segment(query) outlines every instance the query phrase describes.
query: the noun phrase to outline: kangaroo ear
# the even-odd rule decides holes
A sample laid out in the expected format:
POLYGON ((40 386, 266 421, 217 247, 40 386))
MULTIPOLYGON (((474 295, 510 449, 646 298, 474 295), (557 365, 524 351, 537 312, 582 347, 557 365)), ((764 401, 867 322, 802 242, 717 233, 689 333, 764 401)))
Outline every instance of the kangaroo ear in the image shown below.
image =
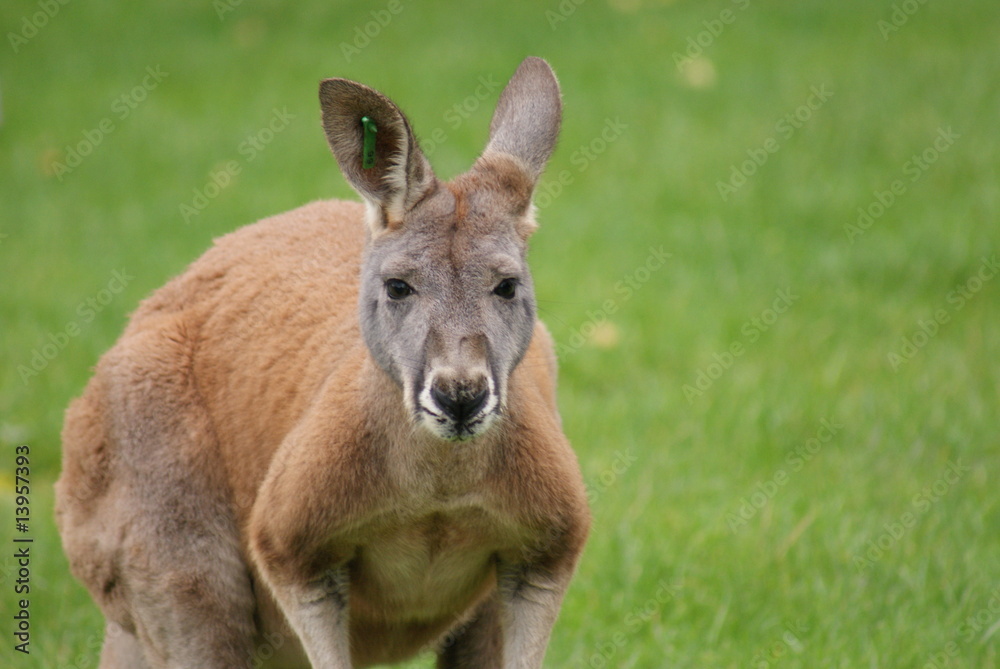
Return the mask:
POLYGON ((501 94, 490 125, 490 139, 484 154, 484 158, 493 153, 500 153, 517 158, 533 184, 538 180, 553 150, 559 133, 562 107, 559 86, 554 73, 546 61, 535 57, 528 57, 522 62, 501 94))
POLYGON ((349 183, 369 204, 369 223, 374 233, 400 226, 405 213, 436 183, 436 179, 411 130, 408 121, 398 107, 384 95, 364 85, 344 79, 332 78, 321 82, 319 91, 323 126, 327 139, 342 172, 349 183), (364 156, 364 151, 373 147, 373 155, 364 156))

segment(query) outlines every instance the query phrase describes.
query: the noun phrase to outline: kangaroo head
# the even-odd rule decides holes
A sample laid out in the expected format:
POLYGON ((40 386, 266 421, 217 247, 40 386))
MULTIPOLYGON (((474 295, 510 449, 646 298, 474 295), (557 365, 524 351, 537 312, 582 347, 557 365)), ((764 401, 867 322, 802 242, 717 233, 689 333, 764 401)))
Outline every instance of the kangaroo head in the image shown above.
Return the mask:
POLYGON ((361 272, 359 310, 361 333, 376 363, 402 388, 404 400, 414 420, 445 440, 466 440, 484 433, 505 410, 508 379, 528 348, 534 328, 536 308, 526 253, 527 240, 535 227, 531 194, 557 139, 561 115, 559 87, 552 71, 544 60, 529 57, 522 63, 502 93, 492 120, 488 145, 470 171, 446 183, 436 179, 401 110, 386 97, 364 85, 338 78, 322 81, 320 91, 324 131, 344 176, 365 201, 367 237, 361 272))

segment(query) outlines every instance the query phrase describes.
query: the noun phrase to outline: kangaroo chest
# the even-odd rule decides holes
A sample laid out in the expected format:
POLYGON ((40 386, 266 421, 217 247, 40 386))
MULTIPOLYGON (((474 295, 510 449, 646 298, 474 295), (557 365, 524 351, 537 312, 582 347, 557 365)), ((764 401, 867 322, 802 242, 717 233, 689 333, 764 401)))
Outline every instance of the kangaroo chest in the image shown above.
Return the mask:
POLYGON ((350 564, 350 598, 352 615, 376 619, 396 619, 402 622, 430 621, 451 615, 466 608, 495 584, 494 556, 502 541, 494 519, 477 506, 398 513, 377 519, 360 531, 355 555, 350 564))

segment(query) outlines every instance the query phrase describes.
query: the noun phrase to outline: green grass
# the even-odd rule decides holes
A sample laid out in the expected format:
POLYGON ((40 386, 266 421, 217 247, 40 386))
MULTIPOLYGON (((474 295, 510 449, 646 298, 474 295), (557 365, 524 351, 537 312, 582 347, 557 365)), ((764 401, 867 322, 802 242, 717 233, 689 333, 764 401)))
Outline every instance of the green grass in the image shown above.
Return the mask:
MULTIPOLYGON (((622 0, 584 2, 553 28, 545 12, 560 3, 409 3, 348 63, 340 47, 385 3, 242 3, 220 19, 211 3, 69 3, 15 53, 6 37, 0 63, 4 107, 0 138, 0 255, 7 289, 0 291, 0 423, 3 537, 12 531, 14 446, 26 442, 32 450, 32 655, 12 652, 13 581, 0 557, 0 666, 93 667, 102 618, 69 573, 52 522, 52 484, 58 473, 60 416, 142 297, 178 273, 221 233, 320 197, 355 197, 339 176, 318 125, 317 80, 341 75, 369 83, 399 101, 425 139, 440 130, 431 160, 442 177, 461 173, 482 149, 497 89, 476 100, 480 77, 502 83, 528 53, 547 57, 559 73, 565 96, 564 134, 542 185, 549 194, 563 172, 562 194, 547 198, 531 253, 541 312, 562 348, 560 398, 564 420, 593 493, 594 531, 549 649, 547 667, 997 667, 1000 644, 1000 507, 998 501, 999 280, 972 279, 1000 245, 1000 134, 996 130, 1000 17, 989 0, 923 4, 885 40, 877 24, 892 19, 892 2, 661 2, 622 0), (242 172, 187 225, 179 210, 233 159, 242 172), (57 179, 52 165, 107 117, 116 126, 73 171, 57 179), (905 189, 862 235, 850 239, 845 228, 898 178, 905 189), (778 148, 724 201, 717 185, 771 137, 778 148), (673 59, 729 7, 733 18, 682 73, 673 59), (72 322, 80 328, 37 374, 24 379, 18 369, 72 322), (269 123, 276 108, 295 117, 252 159, 239 147, 269 123), (125 118, 116 102, 158 65, 167 76, 125 118), (832 93, 792 134, 777 124, 825 84, 832 93), (915 180, 908 160, 932 146, 941 127, 959 134, 915 180), (924 344, 895 369, 888 354, 902 354, 904 336, 924 344), (949 318, 926 340, 916 332, 939 311, 949 318), (784 314, 767 313, 780 289, 795 295, 784 314), (861 570, 856 559, 881 539, 883 555, 861 570), (132 277, 120 292, 101 292, 121 269, 132 277), (655 271, 640 269, 660 246, 670 257, 655 271), (968 467, 952 484, 943 480, 950 460, 968 467), (839 426, 826 442, 813 442, 824 420, 839 426), (745 497, 749 506, 745 525, 732 523, 745 497), (463 118, 452 109, 472 95, 463 118), (597 141, 609 120, 616 130, 597 141), (808 462, 795 452, 813 446, 808 462)), ((21 1, 0 7, 4 32, 19 32, 37 4, 21 1)))

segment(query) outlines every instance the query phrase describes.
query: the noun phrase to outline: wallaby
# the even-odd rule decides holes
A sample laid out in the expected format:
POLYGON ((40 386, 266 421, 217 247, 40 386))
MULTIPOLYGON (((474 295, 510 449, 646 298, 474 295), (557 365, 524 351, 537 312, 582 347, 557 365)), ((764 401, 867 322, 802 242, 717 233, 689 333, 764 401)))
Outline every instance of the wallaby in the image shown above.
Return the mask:
POLYGON ((227 234, 185 272, 141 303, 119 341, 102 357, 83 395, 68 407, 63 433, 63 471, 56 487, 58 524, 73 573, 86 585, 107 619, 100 666, 106 669, 298 667, 342 669, 400 662, 433 648, 439 668, 541 668, 548 639, 587 535, 590 518, 578 462, 562 431, 556 404, 556 364, 551 338, 537 318, 525 244, 536 226, 531 195, 557 139, 561 116, 560 87, 545 60, 526 58, 499 97, 487 146, 470 171, 449 182, 438 182, 399 107, 375 90, 340 78, 321 81, 322 126, 342 173, 366 203, 320 201, 227 234))

